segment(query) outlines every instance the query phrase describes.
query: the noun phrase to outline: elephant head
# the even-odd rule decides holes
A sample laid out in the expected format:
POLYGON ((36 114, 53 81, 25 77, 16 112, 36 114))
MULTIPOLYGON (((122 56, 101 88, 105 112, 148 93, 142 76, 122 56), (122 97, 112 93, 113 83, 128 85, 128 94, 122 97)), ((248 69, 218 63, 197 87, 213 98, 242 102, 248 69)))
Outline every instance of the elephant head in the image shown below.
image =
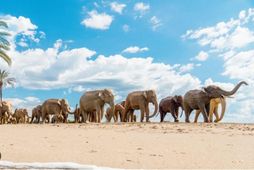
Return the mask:
MULTIPOLYGON (((183 97, 180 95, 175 95, 173 98, 174 103, 175 101, 176 107, 181 107, 182 111, 181 114, 180 118, 181 117, 184 109, 183 104, 183 97)), ((179 116, 177 115, 176 115, 177 117, 179 116)))
POLYGON ((59 100, 61 107, 61 108, 63 112, 64 115, 66 115, 71 112, 69 105, 66 99, 61 99, 59 100))
POLYGON ((145 90, 143 94, 147 101, 147 102, 151 103, 155 106, 154 113, 150 116, 148 117, 150 118, 154 117, 158 111, 158 105, 157 96, 155 90, 147 90, 146 92, 145 90))
POLYGON ((114 96, 112 92, 110 91, 112 90, 106 89, 103 90, 98 93, 99 98, 106 103, 109 104, 113 111, 114 111, 114 106, 115 108, 114 101, 114 96))
POLYGON ((249 85, 244 81, 239 82, 231 91, 226 91, 217 86, 213 85, 208 86, 204 88, 204 90, 208 95, 211 98, 220 98, 224 96, 229 96, 233 95, 237 92, 241 85, 246 84, 244 85, 249 85))

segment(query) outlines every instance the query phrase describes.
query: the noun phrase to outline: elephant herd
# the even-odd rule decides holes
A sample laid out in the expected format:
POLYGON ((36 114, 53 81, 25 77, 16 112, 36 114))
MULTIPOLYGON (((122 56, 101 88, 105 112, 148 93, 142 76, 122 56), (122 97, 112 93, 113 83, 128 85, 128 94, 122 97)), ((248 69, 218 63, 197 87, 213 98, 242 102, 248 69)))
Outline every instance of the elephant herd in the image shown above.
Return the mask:
POLYGON ((185 112, 185 122, 190 122, 189 118, 192 111, 196 109, 196 113, 194 122, 197 122, 199 114, 202 113, 205 122, 213 122, 213 114, 216 118, 214 122, 218 122, 223 119, 226 107, 226 99, 224 98, 234 95, 243 84, 248 85, 245 81, 241 81, 230 91, 226 91, 215 85, 210 85, 198 90, 191 90, 186 92, 184 96, 178 95, 165 97, 158 104, 156 92, 153 90, 139 91, 135 91, 128 94, 125 100, 119 103, 114 103, 114 96, 111 90, 107 89, 90 91, 85 92, 80 98, 79 107, 78 103, 72 112, 66 99, 48 99, 41 104, 33 108, 31 116, 29 118, 27 109, 22 109, 24 108, 16 109, 12 114, 12 106, 10 102, 4 101, 0 102, 0 124, 9 123, 55 123, 68 123, 68 115, 73 115, 75 123, 95 122, 100 123, 104 116, 104 107, 106 103, 111 107, 106 108, 105 118, 109 123, 113 117, 114 122, 136 122, 136 116, 134 113, 135 110, 140 110, 140 122, 144 121, 149 122, 149 119, 155 116, 159 113, 160 115, 160 121, 163 122, 166 114, 170 112, 173 117, 175 122, 179 122, 179 107, 182 111, 181 115, 185 112), (149 103, 154 104, 154 112, 149 116, 149 103), (221 103, 221 115, 218 114, 218 107, 221 103))

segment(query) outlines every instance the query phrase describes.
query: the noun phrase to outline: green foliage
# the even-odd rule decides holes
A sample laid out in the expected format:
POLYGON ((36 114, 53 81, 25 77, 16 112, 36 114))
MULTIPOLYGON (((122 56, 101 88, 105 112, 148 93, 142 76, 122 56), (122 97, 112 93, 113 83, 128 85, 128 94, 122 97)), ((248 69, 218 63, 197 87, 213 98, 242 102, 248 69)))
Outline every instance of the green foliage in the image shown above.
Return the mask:
MULTIPOLYGON (((7 62, 8 65, 11 65, 11 60, 10 56, 7 55, 5 51, 7 51, 11 48, 10 47, 9 48, 10 44, 6 38, 4 37, 9 36, 10 36, 10 34, 6 32, 2 31, 0 31, 0 57, 7 62)), ((0 27, 8 28, 8 26, 6 22, 2 21, 0 21, 0 27)))

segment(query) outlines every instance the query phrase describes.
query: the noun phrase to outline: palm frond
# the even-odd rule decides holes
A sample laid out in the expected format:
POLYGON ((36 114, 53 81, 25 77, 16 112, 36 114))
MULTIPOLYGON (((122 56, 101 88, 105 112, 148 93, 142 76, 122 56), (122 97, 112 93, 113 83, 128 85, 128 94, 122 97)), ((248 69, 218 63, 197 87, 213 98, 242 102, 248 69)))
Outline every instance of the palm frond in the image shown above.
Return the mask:
POLYGON ((6 61, 8 65, 11 65, 12 62, 10 57, 2 50, 0 48, 0 58, 1 58, 6 61))
POLYGON ((0 41, 0 49, 3 49, 8 51, 9 50, 10 50, 9 46, 5 45, 7 44, 2 44, 0 41))
POLYGON ((10 46, 10 43, 8 42, 9 41, 4 38, 0 36, 0 42, 7 45, 8 46, 10 46))
POLYGON ((2 26, 6 28, 8 28, 8 26, 6 22, 2 21, 0 21, 0 26, 2 26))
POLYGON ((0 36, 10 36, 11 34, 7 32, 0 32, 0 36))

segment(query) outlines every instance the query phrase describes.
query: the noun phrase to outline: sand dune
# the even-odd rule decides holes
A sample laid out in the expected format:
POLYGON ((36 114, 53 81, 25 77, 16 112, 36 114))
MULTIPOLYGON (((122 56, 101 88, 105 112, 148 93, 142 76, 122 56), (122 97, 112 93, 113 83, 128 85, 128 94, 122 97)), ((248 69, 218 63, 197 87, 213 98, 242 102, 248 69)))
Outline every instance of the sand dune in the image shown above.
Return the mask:
POLYGON ((97 124, 76 124, 36 125, 32 124, 0 125, 0 151, 2 156, 2 160, 16 162, 73 162, 86 165, 93 165, 102 167, 123 168, 207 168, 254 168, 254 124, 203 124, 169 123, 153 123, 97 124))

